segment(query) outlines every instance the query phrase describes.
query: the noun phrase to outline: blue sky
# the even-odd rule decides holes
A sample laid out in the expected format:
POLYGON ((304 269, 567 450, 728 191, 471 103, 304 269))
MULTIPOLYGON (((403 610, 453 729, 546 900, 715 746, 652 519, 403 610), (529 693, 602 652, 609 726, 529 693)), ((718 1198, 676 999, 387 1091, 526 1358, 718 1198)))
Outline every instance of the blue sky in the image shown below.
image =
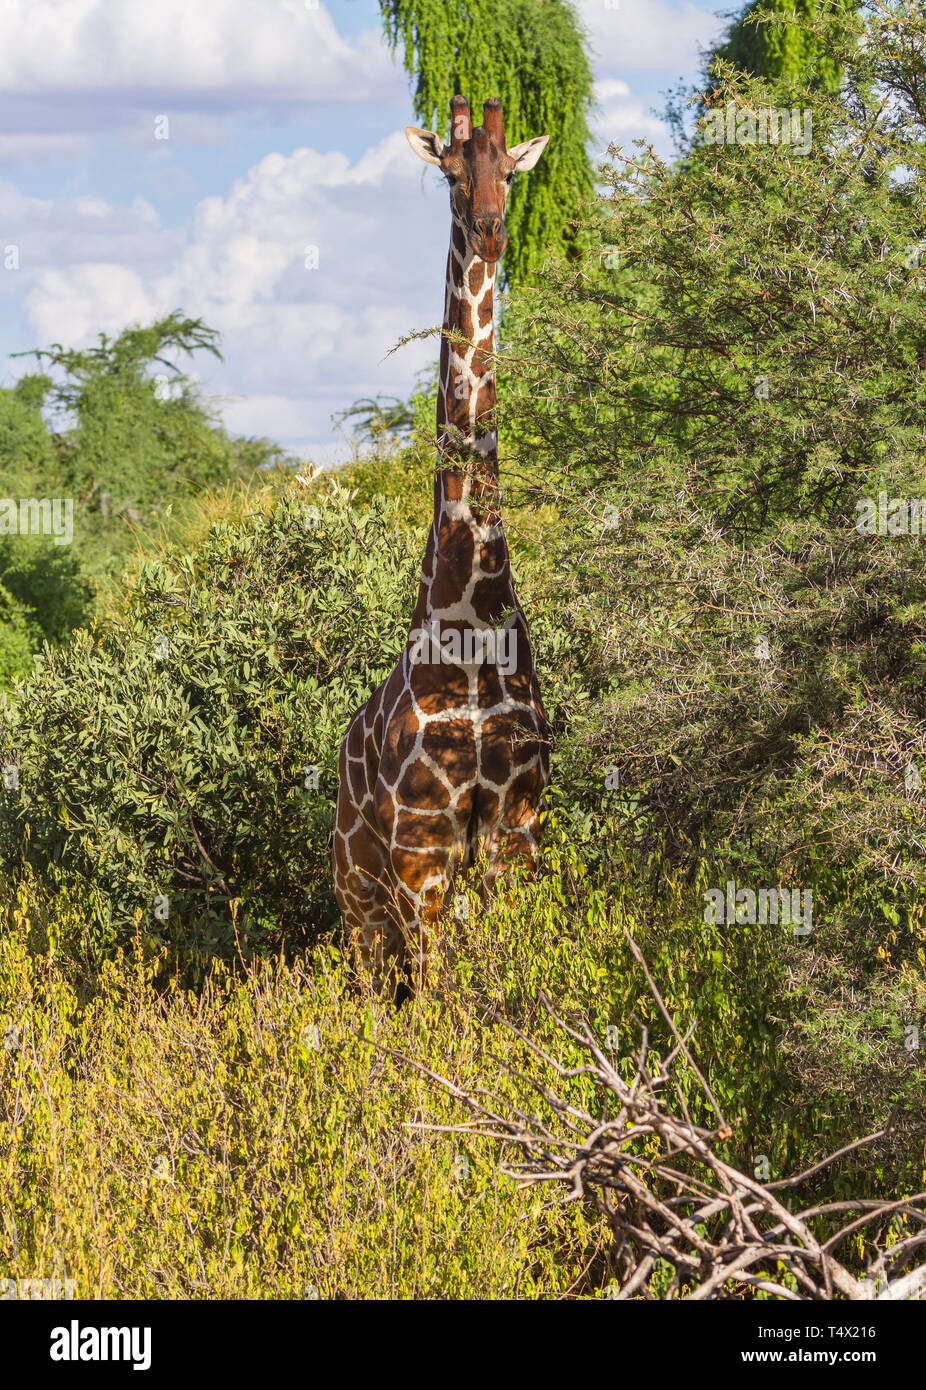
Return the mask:
MULTIPOLYGON (((382 40, 377 0, 94 0, 0 0, 0 352, 6 386, 32 365, 9 354, 56 342, 75 347, 179 307, 221 331, 224 363, 198 359, 192 370, 232 431, 275 438, 296 452, 320 461, 338 452, 330 416, 360 396, 406 393, 434 348, 422 341, 385 356, 401 335, 439 322, 448 230, 447 197, 438 175, 417 162, 401 132, 413 119, 407 77, 382 40)), ((669 153, 667 131, 652 113, 667 88, 698 73, 699 53, 723 28, 722 11, 688 0, 579 0, 577 7, 589 31, 600 110, 593 154, 642 136, 669 153)))

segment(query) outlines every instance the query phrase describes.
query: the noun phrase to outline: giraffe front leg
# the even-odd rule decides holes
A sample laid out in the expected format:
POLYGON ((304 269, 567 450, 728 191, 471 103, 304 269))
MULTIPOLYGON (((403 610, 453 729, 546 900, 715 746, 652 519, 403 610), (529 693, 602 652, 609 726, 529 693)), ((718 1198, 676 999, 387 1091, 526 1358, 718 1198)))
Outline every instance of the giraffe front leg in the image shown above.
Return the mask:
POLYGON ((396 889, 388 859, 380 840, 366 823, 357 819, 346 833, 338 823, 335 828, 333 852, 333 873, 336 897, 340 908, 344 927, 358 973, 378 997, 395 998, 399 986, 404 956, 404 937, 400 915, 396 910, 396 889))
POLYGON ((393 857, 393 870, 400 883, 399 892, 403 902, 404 972, 409 987, 414 993, 425 989, 438 940, 438 929, 451 876, 449 868, 451 854, 444 849, 411 855, 408 851, 397 851, 393 857))
POLYGON ((435 885, 422 893, 416 909, 406 925, 405 934, 405 973, 409 988, 417 994, 427 989, 429 976, 438 942, 438 928, 444 905, 445 891, 443 887, 435 885))
MULTIPOLYGON (((481 763, 490 775, 490 787, 480 795, 479 846, 483 863, 480 885, 483 906, 488 906, 501 878, 511 876, 511 870, 519 869, 529 878, 535 877, 547 806, 546 793, 549 777, 549 753, 541 718, 538 714, 529 723, 525 716, 510 728, 497 719, 487 721, 482 734, 481 763)), ((511 886, 506 891, 506 898, 512 906, 516 890, 511 886)))
POLYGON ((368 920, 363 921, 352 934, 352 946, 355 963, 359 974, 368 981, 371 992, 378 998, 386 1001, 399 1002, 401 988, 403 980, 404 942, 403 933, 385 913, 381 922, 372 923, 368 920))

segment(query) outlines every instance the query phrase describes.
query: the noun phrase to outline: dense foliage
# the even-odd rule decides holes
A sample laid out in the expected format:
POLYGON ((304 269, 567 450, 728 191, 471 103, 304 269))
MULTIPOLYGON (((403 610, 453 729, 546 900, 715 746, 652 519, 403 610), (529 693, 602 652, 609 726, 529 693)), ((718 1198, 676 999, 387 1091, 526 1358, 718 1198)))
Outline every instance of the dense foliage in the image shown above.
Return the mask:
POLYGON ((860 0, 751 0, 711 56, 752 75, 797 84, 803 81, 829 91, 838 90, 842 73, 836 47, 843 32, 841 25, 857 13, 860 0))
POLYGON ((926 21, 919 6, 871 6, 864 35, 852 32, 835 54, 847 77, 838 95, 726 70, 711 99, 722 110, 731 102, 744 139, 707 142, 705 115, 678 167, 667 166, 645 150, 615 157, 608 195, 593 223, 599 251, 577 269, 552 266, 541 288, 515 297, 506 323, 507 417, 502 428, 522 498, 559 509, 552 580, 566 606, 595 629, 593 665, 614 694, 576 742, 572 790, 594 818, 608 774, 622 812, 620 832, 661 875, 687 864, 694 902, 704 889, 790 887, 812 895, 813 937, 787 944, 789 991, 806 1005, 782 1030, 780 1042, 810 1094, 889 1109, 909 1072, 915 1129, 924 1130, 919 1032, 923 1022, 926 715, 924 696, 926 565, 917 505, 926 493, 924 458, 923 186, 926 127, 922 66, 926 21), (748 141, 762 113, 777 106, 811 114, 811 148, 748 141), (907 1030, 907 1058, 870 1041, 893 1018, 907 1030), (706 881, 693 868, 707 856, 717 865, 706 881))
POLYGON ((404 547, 378 544, 388 528, 381 514, 361 513, 335 501, 315 515, 293 501, 236 529, 218 525, 196 556, 177 554, 144 565, 129 596, 126 615, 46 656, 30 693, 10 703, 2 718, 4 763, 18 768, 17 787, 7 790, 0 833, 7 862, 27 861, 60 885, 85 887, 95 906, 100 940, 130 941, 135 930, 153 945, 168 941, 184 964, 199 972, 215 952, 232 954, 237 934, 246 948, 332 925, 327 853, 339 739, 354 707, 387 672, 404 638, 415 567, 404 547), (375 621, 379 643, 363 641, 375 621), (375 563, 362 563, 375 547, 375 563))
MULTIPOLYGON (((556 503, 567 522, 555 538, 557 579, 574 609, 598 614, 598 661, 621 685, 593 743, 596 757, 618 765, 624 787, 647 804, 649 827, 680 853, 709 837, 729 844, 743 866, 782 864, 804 879, 824 865, 840 900, 862 880, 893 921, 894 904, 923 884, 923 801, 910 791, 926 752, 923 651, 926 562, 921 541, 902 520, 880 535, 863 523, 880 497, 917 499, 924 489, 923 269, 919 258, 926 131, 913 77, 898 70, 911 37, 886 24, 860 52, 846 48, 848 86, 842 97, 792 93, 791 104, 813 110, 813 148, 799 155, 784 144, 699 144, 695 161, 677 170, 646 154, 620 160, 610 172, 611 193, 597 216, 598 258, 551 274, 543 288, 517 299, 506 326, 520 384, 508 393, 507 435, 526 494, 556 503)), ((776 98, 759 80, 731 73, 716 99, 754 114, 776 98)))
POLYGON ((0 609, 0 686, 28 672, 44 640, 55 646, 109 603, 140 533, 163 536, 203 490, 253 476, 255 470, 283 461, 282 450, 266 441, 232 438, 217 422, 198 385, 176 365, 177 358, 203 351, 219 356, 213 330, 176 312, 146 327, 130 327, 113 339, 101 333, 96 347, 68 350, 57 344, 30 354, 49 370, 26 374, 13 388, 0 389, 0 496, 18 503, 20 499, 56 499, 72 509, 71 536, 57 543, 47 534, 10 532, 0 537, 0 582, 16 603, 0 609))

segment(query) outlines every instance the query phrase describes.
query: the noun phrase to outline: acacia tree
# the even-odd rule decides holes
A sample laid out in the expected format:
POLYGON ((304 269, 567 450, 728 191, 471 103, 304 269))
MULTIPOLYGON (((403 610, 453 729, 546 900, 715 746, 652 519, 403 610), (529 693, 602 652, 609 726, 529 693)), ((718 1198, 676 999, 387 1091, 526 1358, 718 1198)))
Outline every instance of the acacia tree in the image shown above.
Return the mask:
POLYGON ((469 0, 450 6, 443 0, 381 0, 384 29, 393 52, 401 45, 405 69, 414 80, 414 111, 419 122, 441 133, 447 126, 450 99, 459 91, 475 105, 492 96, 502 99, 508 145, 545 132, 553 136, 538 169, 513 187, 506 219, 512 235, 502 272, 510 283, 524 282, 549 246, 572 258, 578 255, 576 217, 578 207, 592 195, 593 175, 587 152, 593 81, 579 21, 571 5, 562 0, 469 0))
MULTIPOLYGON (((910 719, 895 753, 893 815, 905 804, 904 767, 922 754, 922 547, 874 543, 854 525, 860 498, 922 497, 924 343, 922 211, 926 140, 916 64, 925 22, 919 6, 900 0, 888 8, 872 5, 865 42, 838 53, 848 75, 844 94, 793 92, 794 104, 813 111, 812 149, 801 154, 788 144, 707 144, 697 162, 679 170, 637 153, 617 159, 598 217, 599 263, 547 276, 542 287, 513 302, 507 330, 515 358, 506 371, 506 437, 531 488, 551 490, 582 519, 581 570, 566 562, 580 603, 597 587, 621 632, 639 592, 642 625, 654 624, 658 572, 664 576, 667 632, 651 643, 628 640, 620 671, 641 708, 621 725, 629 781, 651 766, 669 826, 679 829, 681 807, 667 788, 688 785, 694 822, 702 824, 709 804, 733 797, 741 814, 761 824, 761 791, 773 795, 777 749, 786 762, 818 732, 821 744, 856 698, 873 713, 878 685, 896 720, 908 694, 910 719), (678 691, 695 679, 694 640, 716 621, 725 631, 701 672, 739 768, 710 763, 724 743, 678 691), (755 634, 767 636, 777 661, 789 650, 787 685, 756 680, 755 634), (680 662, 666 681, 665 703, 643 693, 670 649, 680 662), (734 718, 731 653, 742 658, 742 704, 734 718), (646 734, 659 705, 666 717, 664 745, 646 734), (747 737, 745 731, 766 695, 770 703, 747 737), (601 531, 604 503, 615 523, 601 531)), ((879 839, 889 882, 918 859, 899 816, 887 844, 876 834, 869 814, 845 827, 842 842, 864 841, 866 859, 879 839)), ((761 111, 779 92, 762 80, 731 73, 717 97, 745 113, 761 111)), ((844 747, 836 740, 844 798, 887 772, 844 747)), ((818 782, 810 763, 805 790, 815 800, 831 776, 818 782)))

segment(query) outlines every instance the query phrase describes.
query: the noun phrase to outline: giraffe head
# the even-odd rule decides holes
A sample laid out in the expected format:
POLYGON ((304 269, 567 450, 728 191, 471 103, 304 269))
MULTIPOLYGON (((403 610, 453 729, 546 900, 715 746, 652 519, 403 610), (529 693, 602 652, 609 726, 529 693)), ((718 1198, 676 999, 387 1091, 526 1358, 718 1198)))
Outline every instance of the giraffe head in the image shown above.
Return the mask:
POLYGON ((457 95, 451 100, 451 140, 448 146, 433 132, 406 126, 406 135, 413 150, 425 161, 439 166, 450 186, 453 219, 462 228, 467 244, 474 254, 489 263, 497 262, 508 244, 504 216, 508 193, 515 174, 534 167, 549 139, 547 135, 534 137, 508 150, 504 136, 501 102, 495 98, 484 103, 482 126, 473 128, 469 105, 464 97, 457 95))

